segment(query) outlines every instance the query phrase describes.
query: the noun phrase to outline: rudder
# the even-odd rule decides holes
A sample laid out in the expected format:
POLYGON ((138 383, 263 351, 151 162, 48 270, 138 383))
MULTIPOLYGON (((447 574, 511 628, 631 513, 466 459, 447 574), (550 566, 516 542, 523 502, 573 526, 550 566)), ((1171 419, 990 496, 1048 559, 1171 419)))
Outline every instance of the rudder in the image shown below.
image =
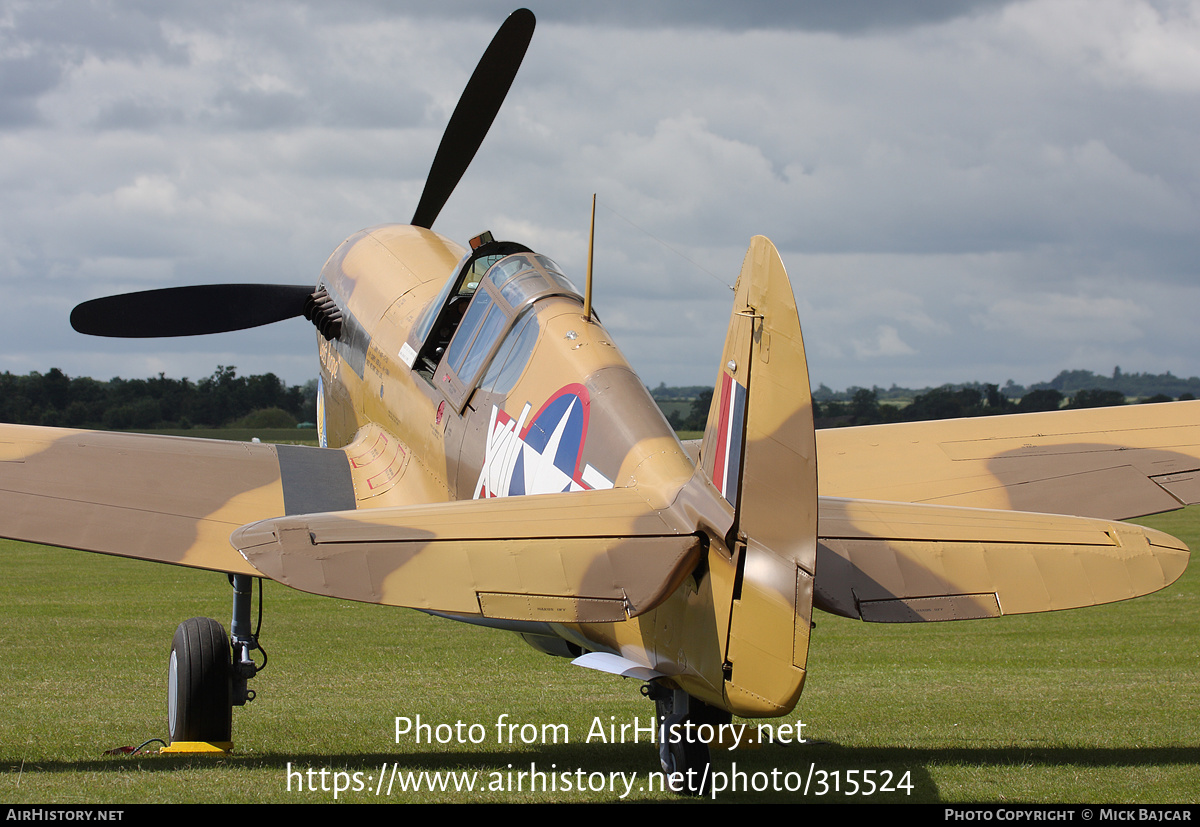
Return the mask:
POLYGON ((816 453, 808 372, 796 306, 788 277, 775 246, 763 236, 753 238, 737 282, 735 300, 700 455, 700 470, 733 507, 735 516, 726 544, 739 558, 726 650, 725 697, 731 709, 741 715, 779 715, 793 708, 802 688, 807 655, 816 551, 817 507, 816 453))

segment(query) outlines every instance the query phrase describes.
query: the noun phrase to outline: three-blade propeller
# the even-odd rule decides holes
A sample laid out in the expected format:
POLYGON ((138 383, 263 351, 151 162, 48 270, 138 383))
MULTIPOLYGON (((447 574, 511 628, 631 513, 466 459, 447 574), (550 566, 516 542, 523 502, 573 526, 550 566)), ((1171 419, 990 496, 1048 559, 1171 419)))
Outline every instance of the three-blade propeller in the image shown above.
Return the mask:
MULTIPOLYGON (((77 305, 71 313, 71 326, 80 333, 109 337, 140 338, 198 335, 246 329, 302 315, 327 301, 308 285, 224 284, 158 289, 99 298, 77 305)), ((444 133, 411 224, 429 229, 436 219, 480 147, 511 86, 531 40, 536 21, 532 12, 521 8, 510 15, 492 39, 463 92, 444 133)), ((335 328, 327 322, 321 329, 328 339, 331 331, 340 330, 340 314, 335 328)))

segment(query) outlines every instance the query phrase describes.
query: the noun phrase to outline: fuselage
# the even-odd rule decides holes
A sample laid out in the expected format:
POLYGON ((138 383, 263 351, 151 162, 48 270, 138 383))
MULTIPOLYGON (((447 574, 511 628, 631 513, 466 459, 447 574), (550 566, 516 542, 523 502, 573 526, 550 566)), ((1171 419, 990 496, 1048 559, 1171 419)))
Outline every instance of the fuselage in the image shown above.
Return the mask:
MULTIPOLYGON (((398 439, 410 456, 401 472, 379 482, 368 503, 359 491, 360 507, 604 488, 627 483, 651 457, 659 472, 688 478, 694 468, 658 408, 600 322, 583 317, 581 296, 549 260, 531 253, 509 257, 516 275, 502 288, 519 306, 495 308, 483 323, 473 324, 474 309, 461 312, 458 320, 430 322, 445 286, 463 266, 467 251, 432 231, 406 226, 386 226, 365 231, 346 241, 328 261, 320 278, 345 315, 344 334, 331 342, 319 337, 322 397, 321 440, 330 446, 344 446, 362 437, 363 428, 378 427, 398 439), (450 333, 445 352, 426 360, 421 351, 429 339, 450 333), (454 377, 437 368, 457 358, 464 364, 454 377), (506 289, 521 281, 535 282, 531 290, 506 289), (549 288, 538 278, 548 272, 555 277, 549 288)), ((488 296, 476 288, 463 304, 473 308, 488 296)))
MULTIPOLYGON (((638 377, 597 318, 585 318, 581 293, 547 258, 495 242, 472 252, 431 231, 406 225, 387 225, 363 231, 344 242, 327 262, 320 280, 343 313, 343 333, 331 342, 318 336, 321 363, 319 429, 323 445, 347 448, 351 461, 372 471, 358 476, 358 508, 637 486, 640 480, 648 491, 680 492, 697 469, 638 377)), ((703 524, 712 543, 706 563, 655 610, 622 623, 549 624, 485 622, 521 633, 541 648, 561 655, 582 650, 611 652, 656 670, 699 698, 723 705, 724 637, 735 579, 733 556, 721 543, 732 513, 718 495, 682 508, 695 517, 678 529, 688 533, 703 524)), ((739 711, 743 714, 782 714, 792 700, 739 711)), ((667 513, 674 502, 653 504, 667 513)))

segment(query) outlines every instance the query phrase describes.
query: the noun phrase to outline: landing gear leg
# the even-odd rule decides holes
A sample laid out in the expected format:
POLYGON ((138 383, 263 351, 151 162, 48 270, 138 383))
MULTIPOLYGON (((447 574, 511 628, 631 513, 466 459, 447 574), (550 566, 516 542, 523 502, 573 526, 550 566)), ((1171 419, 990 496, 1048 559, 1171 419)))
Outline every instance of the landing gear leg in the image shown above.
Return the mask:
MULTIPOLYGON (((255 698, 255 692, 247 688, 247 681, 266 666, 266 655, 258 643, 257 632, 250 627, 253 578, 247 575, 230 575, 230 581, 234 591, 233 610, 230 631, 230 640, 232 647, 232 704, 241 706, 255 698), (261 667, 251 659, 250 652, 256 649, 263 651, 264 659, 261 667)), ((260 579, 259 622, 261 627, 261 581, 260 579)))
POLYGON ((674 792, 697 796, 706 795, 710 788, 710 746, 697 737, 697 727, 702 724, 716 725, 730 722, 732 716, 728 712, 705 704, 681 690, 668 688, 655 681, 644 685, 642 689, 643 694, 655 702, 657 723, 660 728, 659 758, 669 788, 674 792))

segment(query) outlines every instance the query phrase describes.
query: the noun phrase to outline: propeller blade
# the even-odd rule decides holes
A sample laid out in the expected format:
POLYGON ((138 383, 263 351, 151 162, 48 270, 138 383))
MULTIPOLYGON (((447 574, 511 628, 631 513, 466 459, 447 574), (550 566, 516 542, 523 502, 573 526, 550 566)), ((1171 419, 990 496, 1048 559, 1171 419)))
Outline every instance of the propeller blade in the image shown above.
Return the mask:
POLYGON ((218 333, 256 327, 304 314, 305 302, 315 292, 311 285, 245 284, 225 284, 178 287, 130 293, 95 299, 75 306, 70 318, 72 326, 77 332, 99 336, 129 338, 170 337, 218 333))
POLYGON ((521 64, 532 36, 536 21, 534 14, 526 9, 519 9, 511 14, 497 32, 478 64, 455 108, 433 161, 420 202, 411 222, 415 226, 430 228, 476 154, 497 114, 521 64))

